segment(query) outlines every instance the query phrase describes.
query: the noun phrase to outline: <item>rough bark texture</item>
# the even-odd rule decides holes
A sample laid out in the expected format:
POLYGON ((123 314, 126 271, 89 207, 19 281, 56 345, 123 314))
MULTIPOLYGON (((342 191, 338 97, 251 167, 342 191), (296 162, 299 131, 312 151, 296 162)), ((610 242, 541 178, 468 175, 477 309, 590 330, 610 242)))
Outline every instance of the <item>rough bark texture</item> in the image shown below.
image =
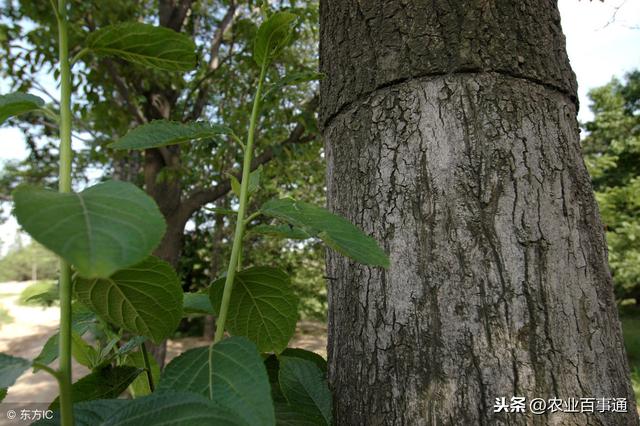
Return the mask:
POLYGON ((360 266, 334 253, 328 255, 329 295, 329 380, 333 389, 336 421, 338 425, 638 425, 637 417, 613 294, 602 226, 580 150, 574 75, 568 64, 555 1, 478 1, 322 0, 321 5, 321 68, 327 75, 321 86, 321 105, 326 145, 329 208, 349 218, 379 240, 390 254, 392 267, 387 271, 360 266), (548 398, 619 397, 628 399, 628 413, 530 413, 493 413, 496 398, 513 396, 548 398))

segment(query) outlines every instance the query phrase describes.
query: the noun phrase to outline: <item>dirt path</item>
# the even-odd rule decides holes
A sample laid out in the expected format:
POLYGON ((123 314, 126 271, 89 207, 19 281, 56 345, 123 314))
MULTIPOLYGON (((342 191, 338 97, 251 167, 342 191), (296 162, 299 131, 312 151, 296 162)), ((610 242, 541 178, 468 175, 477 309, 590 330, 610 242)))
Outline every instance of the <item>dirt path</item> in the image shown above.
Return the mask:
MULTIPOLYGON (((31 283, 27 282, 13 283, 0 283, 0 310, 5 309, 14 320, 9 323, 0 323, 0 352, 29 359, 35 358, 48 338, 55 333, 58 327, 58 307, 45 308, 20 306, 17 302, 19 294, 31 283)), ((30 370, 20 377, 14 386, 10 388, 4 402, 14 402, 49 403, 58 395, 57 383, 50 375, 42 371, 35 374, 30 370)), ((297 332, 289 346, 298 347, 317 352, 326 358, 326 327, 322 323, 302 321, 298 325, 297 332)), ((168 358, 170 359, 190 348, 207 345, 207 341, 200 338, 188 337, 168 341, 168 358)), ((90 372, 86 368, 74 362, 73 367, 74 380, 90 372)))

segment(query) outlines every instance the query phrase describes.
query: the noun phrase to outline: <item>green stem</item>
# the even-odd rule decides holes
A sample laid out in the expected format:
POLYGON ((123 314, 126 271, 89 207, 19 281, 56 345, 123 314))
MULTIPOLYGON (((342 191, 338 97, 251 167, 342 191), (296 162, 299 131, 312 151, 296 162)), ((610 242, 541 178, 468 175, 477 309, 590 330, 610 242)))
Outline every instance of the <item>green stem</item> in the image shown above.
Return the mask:
MULTIPOLYGON (((69 56, 66 0, 59 0, 57 14, 59 37, 59 52, 61 88, 60 103, 60 149, 59 192, 71 192, 71 124, 72 120, 71 105, 71 92, 72 86, 69 56)), ((72 379, 71 352, 71 274, 70 265, 60 257, 60 279, 59 283, 60 315, 59 352, 59 367, 58 371, 60 395, 61 426, 73 426, 74 422, 72 407, 71 390, 72 379)))
POLYGON ((143 342, 140 346, 142 351, 145 368, 149 387, 150 391, 153 392, 155 391, 155 387, 152 374, 151 365, 149 359, 148 351, 147 351, 145 342, 143 342))
POLYGON ((76 63, 84 56, 91 51, 90 50, 89 48, 84 48, 74 56, 71 60, 71 65, 75 64, 76 63))
POLYGON ((224 334, 225 324, 236 271, 239 267, 239 262, 242 245, 242 241, 245 228, 245 215, 247 207, 249 194, 248 187, 250 179, 251 165, 253 158, 253 149, 255 133, 257 123, 260 109, 260 101, 263 83, 266 73, 268 63, 265 61, 262 66, 257 88, 255 95, 247 139, 244 152, 240 199, 237 216, 231 255, 228 267, 221 304, 217 321, 217 326, 214 341, 216 343, 221 340, 224 334))
POLYGON ((32 365, 35 368, 45 371, 55 378, 58 382, 59 380, 59 372, 46 365, 38 362, 33 362, 32 365))

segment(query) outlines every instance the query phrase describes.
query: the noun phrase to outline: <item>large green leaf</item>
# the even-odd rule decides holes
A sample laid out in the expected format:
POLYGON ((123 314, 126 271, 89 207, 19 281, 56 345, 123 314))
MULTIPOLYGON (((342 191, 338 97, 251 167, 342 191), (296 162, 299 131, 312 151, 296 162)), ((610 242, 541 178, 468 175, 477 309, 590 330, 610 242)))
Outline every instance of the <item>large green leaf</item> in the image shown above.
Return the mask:
POLYGON ((199 122, 183 123, 166 120, 155 120, 149 123, 139 126, 129 132, 121 139, 109 145, 113 149, 135 149, 140 150, 182 143, 186 142, 213 138, 222 134, 233 134, 232 130, 228 127, 199 122))
POLYGON ((75 266, 80 275, 86 277, 107 277, 116 271, 137 263, 147 257, 160 241, 164 233, 165 225, 163 217, 154 201, 140 189, 133 184, 117 181, 109 181, 91 187, 79 193, 63 193, 23 186, 17 188, 13 193, 15 204, 15 214, 21 226, 37 241, 75 266))
MULTIPOLYGON (((261 352, 281 352, 287 345, 294 333, 297 320, 297 308, 298 300, 291 287, 289 277, 283 272, 277 269, 268 267, 255 267, 237 273, 235 277, 234 286, 231 296, 226 324, 226 328, 231 334, 247 337, 256 343, 261 352)), ((212 283, 210 290, 211 303, 214 310, 218 314, 223 293, 225 278, 221 278, 212 283)))
POLYGON ((0 402, 2 402, 6 396, 8 391, 8 389, 6 388, 0 388, 0 402))
POLYGON ((188 391, 209 397, 209 347, 205 346, 188 350, 184 352, 170 362, 163 371, 159 382, 157 386, 157 391, 166 391, 175 390, 188 391))
POLYGON ((7 388, 14 384, 17 379, 31 366, 31 362, 25 358, 14 357, 0 352, 0 388, 7 388))
POLYGON ((315 364, 320 370, 324 375, 327 371, 327 361, 321 356, 317 353, 300 348, 287 348, 281 353, 281 357, 294 358, 298 358, 306 360, 311 362, 315 364))
POLYGON ((269 382, 264 365, 255 345, 244 337, 232 337, 215 344, 212 348, 204 347, 188 350, 169 363, 165 369, 157 388, 159 393, 174 390, 187 391, 206 396, 212 396, 212 400, 221 406, 225 407, 250 425, 274 425, 273 403, 271 399, 269 382))
MULTIPOLYGON (((112 416, 128 404, 129 401, 124 399, 107 399, 101 400, 86 401, 73 404, 74 422, 74 426, 94 426, 102 424, 107 418, 112 416)), ((43 419, 31 424, 34 426, 60 426, 60 415, 59 411, 55 411, 50 419, 43 419)))
POLYGON ((312 426, 325 425, 324 419, 317 416, 309 416, 309 414, 300 409, 289 404, 285 401, 276 401, 274 406, 277 424, 279 426, 312 426))
MULTIPOLYGON (((72 402, 76 402, 92 400, 116 398, 125 391, 129 385, 143 370, 139 368, 128 366, 120 366, 116 367, 110 367, 93 372, 74 383, 71 390, 72 402)), ((50 410, 57 410, 59 407, 59 398, 56 398, 50 405, 50 410)))
POLYGON ((161 392, 133 400, 120 410, 103 422, 95 426, 122 426, 159 425, 184 426, 210 426, 214 425, 237 426, 248 426, 243 421, 224 407, 200 395, 184 392, 161 392))
POLYGON ((330 425, 332 418, 332 405, 331 394, 321 371, 314 362, 295 357, 280 357, 279 381, 280 389, 288 403, 290 409, 282 411, 289 413, 296 412, 304 415, 304 417, 318 425, 330 425))
POLYGON ((215 315, 208 295, 203 293, 184 293, 184 314, 196 314, 215 315))
POLYGON ((292 226, 287 224, 277 225, 266 225, 262 224, 253 227, 249 229, 249 232, 259 234, 275 237, 289 239, 302 240, 312 238, 309 234, 303 230, 292 226))
POLYGON ((102 318, 130 332, 148 337, 158 343, 173 333, 182 317, 182 301, 183 295, 179 279, 171 266, 166 262, 154 257, 148 257, 146 260, 128 268, 120 270, 108 278, 90 279, 77 277, 74 284, 75 292, 79 300, 88 306, 102 318))
POLYGON ((36 96, 24 93, 17 92, 4 95, 0 95, 0 126, 10 117, 38 109, 44 105, 44 100, 36 96))
POLYGON ((212 347, 211 361, 212 365, 212 392, 213 400, 232 410, 240 416, 250 425, 275 425, 275 417, 268 377, 263 361, 254 344, 245 338, 241 337, 233 337, 220 341, 212 347))
POLYGON ((277 218, 303 229, 311 235, 319 237, 330 247, 344 255, 364 264, 375 266, 389 267, 389 260, 387 256, 374 239, 366 235, 347 220, 324 209, 307 203, 295 201, 289 198, 274 199, 267 202, 262 206, 261 211, 265 215, 277 218))
POLYGON ((287 12, 279 12, 274 14, 262 23, 258 30, 254 43, 253 58, 260 67, 266 62, 270 62, 274 56, 278 54, 281 49, 287 45, 291 37, 291 33, 294 25, 297 19, 297 15, 287 12))
POLYGON ((100 55, 115 56, 140 65, 171 71, 190 71, 196 66, 195 44, 188 36, 176 32, 170 29, 137 22, 130 22, 107 26, 90 34, 85 43, 88 49, 100 55))

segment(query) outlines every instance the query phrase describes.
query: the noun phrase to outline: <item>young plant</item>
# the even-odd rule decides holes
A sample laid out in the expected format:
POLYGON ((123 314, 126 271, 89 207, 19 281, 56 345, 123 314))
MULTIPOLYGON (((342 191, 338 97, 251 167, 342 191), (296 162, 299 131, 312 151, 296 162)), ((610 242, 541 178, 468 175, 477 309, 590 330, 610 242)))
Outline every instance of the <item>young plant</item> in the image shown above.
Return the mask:
POLYGON ((257 32, 253 52, 259 75, 245 143, 228 127, 199 122, 185 123, 159 120, 140 126, 111 145, 114 149, 150 149, 175 144, 225 136, 242 146, 244 154, 241 178, 232 180, 239 207, 230 217, 236 221, 227 274, 210 285, 209 294, 183 294, 177 275, 169 264, 150 255, 164 234, 165 222, 153 200, 132 184, 110 180, 73 194, 71 186, 71 67, 78 58, 87 55, 110 55, 144 66, 172 72, 184 72, 195 66, 195 47, 190 39, 173 31, 140 23, 128 23, 105 27, 91 34, 74 60, 68 57, 66 0, 60 0, 54 6, 59 29, 61 99, 59 116, 45 107, 42 100, 26 93, 0 96, 0 120, 29 111, 40 111, 56 118, 60 125, 60 192, 24 186, 14 190, 15 214, 22 227, 36 240, 60 257, 60 331, 46 343, 40 355, 33 361, 0 354, 0 388, 8 388, 29 367, 46 370, 58 380, 61 396, 51 403, 61 425, 106 423, 111 425, 156 423, 177 424, 273 425, 278 424, 331 424, 331 397, 325 380, 326 362, 317 355, 304 350, 286 348, 297 324, 297 299, 284 272, 268 266, 242 269, 241 253, 245 231, 259 215, 287 224, 255 226, 253 232, 285 238, 318 238, 337 251, 363 264, 386 267, 390 262, 377 243, 346 220, 319 207, 285 198, 270 200, 257 211, 248 212, 250 196, 260 189, 260 169, 251 171, 256 133, 266 84, 273 89, 318 77, 314 75, 286 76, 273 84, 266 81, 267 71, 275 58, 290 42, 297 16, 286 12, 275 13, 264 21, 257 32), (218 323, 213 343, 208 347, 189 350, 177 357, 160 373, 145 350, 145 339, 160 343, 174 332, 182 316, 194 313, 216 314, 218 323), (71 375, 71 356, 93 371, 73 384, 71 375), (89 345, 82 337, 91 327, 100 329, 99 345, 89 345), (134 400, 116 399, 129 386, 134 400), (57 356, 60 361, 58 370, 48 366, 57 356))

